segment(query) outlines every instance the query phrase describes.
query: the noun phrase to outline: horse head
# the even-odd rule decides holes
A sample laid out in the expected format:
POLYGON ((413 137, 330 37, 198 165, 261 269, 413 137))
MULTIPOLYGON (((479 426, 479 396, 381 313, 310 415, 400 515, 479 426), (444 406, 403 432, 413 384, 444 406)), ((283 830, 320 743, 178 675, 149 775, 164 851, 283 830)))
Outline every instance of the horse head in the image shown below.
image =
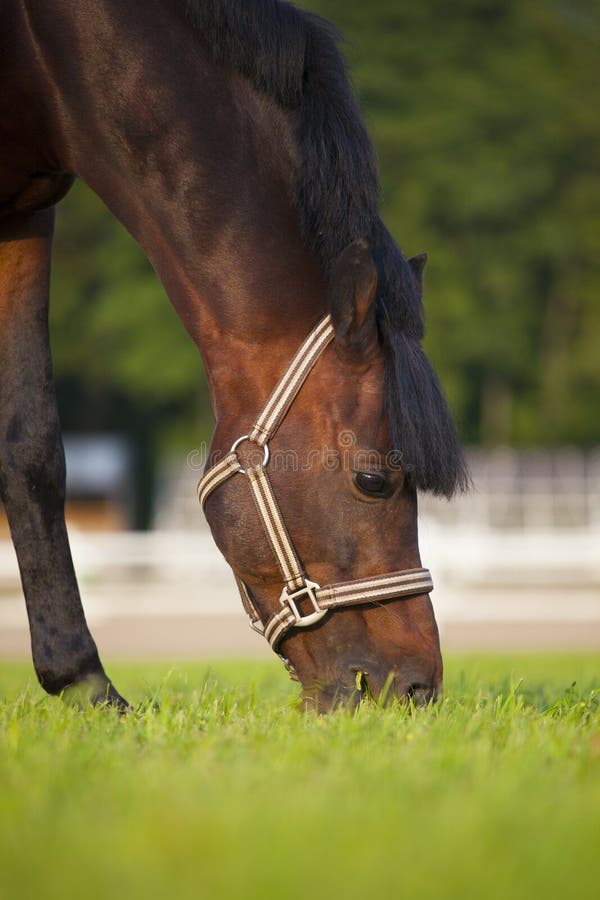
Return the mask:
MULTIPOLYGON (((413 462, 394 444, 389 401, 389 333, 377 310, 378 273, 367 240, 350 243, 337 259, 331 275, 329 295, 330 317, 329 334, 314 340, 324 343, 291 399, 275 392, 261 421, 268 421, 270 407, 285 409, 280 421, 263 442, 260 424, 228 453, 220 425, 215 434, 212 460, 220 453, 222 469, 210 465, 201 485, 213 536, 237 575, 249 615, 268 638, 281 621, 282 605, 289 619, 289 597, 294 598, 294 614, 278 642, 271 642, 302 684, 304 700, 322 710, 366 692, 378 697, 411 697, 420 704, 430 701, 441 688, 442 666, 437 628, 419 555, 417 531, 417 475, 413 462), (286 552, 295 555, 303 581, 297 591, 281 591, 286 577, 286 552), (392 588, 392 597, 380 589, 388 573, 397 573, 395 585, 413 577, 408 591, 392 588), (321 598, 349 598, 355 590, 355 602, 329 606, 321 598), (283 564, 278 566, 277 532, 281 527, 283 564), (304 589, 304 582, 317 586, 319 590, 304 589)), ((409 262, 415 288, 420 290, 424 256, 409 262)), ((302 352, 292 362, 281 382, 285 386, 302 363, 302 352)), ((247 421, 238 428, 248 432, 247 421)))

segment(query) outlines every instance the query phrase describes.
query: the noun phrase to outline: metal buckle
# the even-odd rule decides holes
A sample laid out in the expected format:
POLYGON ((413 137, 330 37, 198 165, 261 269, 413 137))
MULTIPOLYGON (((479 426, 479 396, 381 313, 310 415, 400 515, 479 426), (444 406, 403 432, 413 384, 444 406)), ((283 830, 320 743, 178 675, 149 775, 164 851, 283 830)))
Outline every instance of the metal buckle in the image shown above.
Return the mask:
POLYGON ((287 587, 284 588, 279 599, 280 604, 283 606, 287 605, 293 614, 295 620, 294 625, 297 627, 306 627, 320 621, 327 613, 329 609, 322 609, 318 604, 316 596, 316 591, 321 587, 318 584, 305 578, 305 582, 302 587, 295 591, 288 593, 287 587), (315 611, 305 616, 301 615, 296 604, 297 599, 304 596, 308 597, 315 611))
MULTIPOLYGON (((232 445, 229 453, 234 453, 239 445, 246 441, 250 441, 252 443, 257 443, 256 441, 252 441, 249 435, 245 434, 236 439, 232 445)), ((268 463, 270 454, 268 444, 263 444, 263 460, 259 465, 252 468, 260 468, 264 469, 268 463)), ((247 469, 240 466, 240 474, 247 474, 247 469)))

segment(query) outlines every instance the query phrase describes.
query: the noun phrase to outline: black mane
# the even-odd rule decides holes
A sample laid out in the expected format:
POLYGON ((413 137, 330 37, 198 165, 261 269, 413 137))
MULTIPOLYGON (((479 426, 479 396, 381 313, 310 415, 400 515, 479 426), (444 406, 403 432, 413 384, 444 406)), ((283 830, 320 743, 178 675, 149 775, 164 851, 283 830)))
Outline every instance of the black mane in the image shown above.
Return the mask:
POLYGON ((379 320, 387 355, 388 408, 393 442, 417 488, 448 496, 467 486, 468 478, 451 417, 437 378, 420 344, 424 331, 422 301, 410 266, 398 248, 378 215, 379 180, 373 147, 365 129, 338 45, 340 34, 329 22, 280 0, 183 0, 187 15, 216 60, 241 72, 256 88, 295 112, 297 138, 301 160, 294 198, 306 243, 316 251, 327 273, 341 250, 355 238, 368 238, 379 273, 377 304, 379 320))

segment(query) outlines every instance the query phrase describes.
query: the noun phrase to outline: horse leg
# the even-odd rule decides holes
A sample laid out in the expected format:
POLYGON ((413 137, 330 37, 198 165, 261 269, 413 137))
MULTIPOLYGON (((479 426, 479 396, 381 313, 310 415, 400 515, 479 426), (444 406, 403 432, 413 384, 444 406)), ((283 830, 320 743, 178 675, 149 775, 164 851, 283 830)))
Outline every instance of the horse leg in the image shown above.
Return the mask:
POLYGON ((83 612, 64 519, 65 481, 65 461, 52 372, 48 327, 49 274, 54 210, 46 210, 25 216, 11 217, 0 222, 0 495, 4 503, 19 564, 29 621, 34 665, 41 686, 52 695, 72 688, 95 702, 107 701, 120 706, 126 705, 105 674, 83 612))

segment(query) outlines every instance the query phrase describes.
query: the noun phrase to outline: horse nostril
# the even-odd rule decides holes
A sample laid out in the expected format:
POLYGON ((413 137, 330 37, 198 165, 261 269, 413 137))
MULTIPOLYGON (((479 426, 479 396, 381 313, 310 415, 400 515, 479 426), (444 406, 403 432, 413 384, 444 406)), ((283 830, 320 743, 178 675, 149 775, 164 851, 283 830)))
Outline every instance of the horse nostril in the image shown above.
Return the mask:
POLYGON ((356 704, 367 698, 371 698, 385 706, 395 698, 409 700, 416 706, 421 707, 426 706, 434 700, 436 692, 432 682, 402 679, 397 671, 391 671, 385 677, 382 671, 376 673, 373 667, 366 669, 355 665, 350 667, 353 680, 352 701, 356 704))

